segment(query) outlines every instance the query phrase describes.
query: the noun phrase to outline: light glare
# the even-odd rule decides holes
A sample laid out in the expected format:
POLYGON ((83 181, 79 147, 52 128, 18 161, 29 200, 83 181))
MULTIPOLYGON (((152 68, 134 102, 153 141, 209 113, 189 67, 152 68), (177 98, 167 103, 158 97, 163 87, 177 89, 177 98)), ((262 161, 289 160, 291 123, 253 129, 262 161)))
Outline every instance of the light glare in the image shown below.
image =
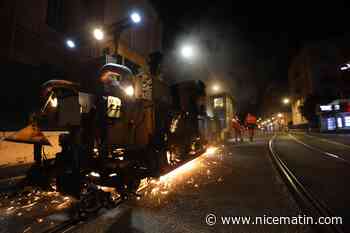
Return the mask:
POLYGON ((188 45, 184 46, 183 46, 181 50, 181 53, 184 58, 189 59, 193 57, 194 55, 193 47, 188 45))
POLYGON ((136 24, 141 22, 141 17, 139 13, 135 12, 133 12, 130 16, 131 20, 135 23, 136 23, 136 24))
POLYGON ((104 33, 101 29, 97 28, 95 29, 94 29, 93 33, 96 40, 103 40, 104 36, 104 33))
POLYGON ((133 96, 134 94, 134 90, 133 86, 129 85, 131 86, 129 86, 124 89, 125 93, 129 96, 133 96))
POLYGON ((56 108, 58 105, 58 99, 56 98, 52 98, 50 102, 51 106, 54 108, 56 108))
POLYGON ((212 88, 214 92, 215 90, 215 92, 220 90, 220 89, 219 85, 213 85, 213 87, 212 88))
POLYGON ((284 104, 288 104, 290 102, 289 98, 284 98, 283 101, 284 104))
POLYGON ((67 40, 66 41, 66 45, 70 48, 75 48, 76 47, 74 41, 69 39, 67 40))

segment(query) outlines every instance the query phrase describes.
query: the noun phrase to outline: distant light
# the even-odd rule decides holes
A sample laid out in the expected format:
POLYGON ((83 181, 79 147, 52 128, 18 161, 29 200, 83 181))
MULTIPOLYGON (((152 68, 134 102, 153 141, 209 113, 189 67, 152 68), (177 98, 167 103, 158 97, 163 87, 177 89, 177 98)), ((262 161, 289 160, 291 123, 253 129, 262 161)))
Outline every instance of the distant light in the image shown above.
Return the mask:
POLYGON ((54 108, 56 108, 58 105, 58 99, 56 98, 52 98, 50 102, 51 106, 54 108))
POLYGON ((282 113, 278 113, 278 115, 276 115, 280 118, 284 115, 282 113))
POLYGON ((290 101, 290 99, 288 98, 284 98, 283 101, 284 104, 288 104, 290 101))
POLYGON ((214 89, 212 90, 216 92, 220 90, 220 86, 218 85, 213 85, 212 89, 214 89))
POLYGON ((193 57, 194 55, 194 51, 193 47, 189 45, 186 45, 182 47, 181 52, 182 56, 187 59, 189 59, 193 57))
POLYGON ((100 174, 96 172, 92 171, 91 173, 90 171, 90 175, 94 177, 100 177, 100 174))
POLYGON ((73 40, 67 39, 66 42, 67 47, 71 48, 75 48, 76 46, 73 40))
POLYGON ((132 21, 133 22, 137 24, 141 22, 141 17, 139 13, 135 12, 133 12, 130 16, 130 17, 132 21))
POLYGON ((321 112, 322 111, 332 111, 332 105, 320 105, 321 112))
POLYGON ((213 146, 209 147, 206 149, 206 154, 208 155, 212 155, 216 152, 218 148, 216 147, 211 147, 213 146))
POLYGON ((133 96, 134 94, 134 90, 133 86, 129 85, 131 86, 128 86, 124 89, 125 93, 129 96, 133 96))
POLYGON ((343 66, 341 68, 340 66, 340 70, 344 71, 345 70, 350 69, 350 64, 348 63, 343 66))
POLYGON ((95 29, 94 29, 93 33, 96 40, 103 40, 104 38, 104 31, 103 33, 102 29, 97 28, 95 29))

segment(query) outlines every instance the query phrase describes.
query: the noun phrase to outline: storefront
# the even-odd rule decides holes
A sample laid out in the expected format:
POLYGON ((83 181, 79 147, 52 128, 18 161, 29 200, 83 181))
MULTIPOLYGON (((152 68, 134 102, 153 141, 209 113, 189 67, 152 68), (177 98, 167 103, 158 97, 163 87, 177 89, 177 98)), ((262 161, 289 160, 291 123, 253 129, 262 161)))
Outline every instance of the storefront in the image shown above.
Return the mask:
POLYGON ((319 109, 318 113, 320 117, 320 131, 323 132, 342 132, 349 131, 350 133, 350 100, 348 99, 339 99, 341 100, 336 100, 326 105, 320 105, 318 111, 319 109))

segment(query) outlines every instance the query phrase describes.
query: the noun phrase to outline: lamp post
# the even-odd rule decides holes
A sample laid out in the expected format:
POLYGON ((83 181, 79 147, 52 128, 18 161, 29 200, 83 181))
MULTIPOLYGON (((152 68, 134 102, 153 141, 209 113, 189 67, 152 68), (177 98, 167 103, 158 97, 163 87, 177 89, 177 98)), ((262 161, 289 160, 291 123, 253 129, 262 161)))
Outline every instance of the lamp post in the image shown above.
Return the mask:
MULTIPOLYGON (((126 29, 138 24, 141 23, 142 19, 141 14, 135 11, 134 11, 127 17, 107 27, 106 31, 103 30, 103 27, 98 27, 93 29, 92 33, 94 38, 98 41, 100 41, 104 40, 106 32, 107 33, 112 34, 113 37, 114 51, 115 56, 117 56, 120 37, 122 32, 126 29)), ((66 46, 70 49, 73 49, 77 47, 77 42, 72 39, 66 39, 65 42, 66 46)))
POLYGON ((140 23, 141 23, 142 19, 141 15, 137 12, 132 12, 129 16, 129 17, 123 19, 116 23, 111 25, 110 30, 111 31, 113 36, 114 50, 114 55, 117 56, 118 54, 119 42, 121 35, 121 34, 124 30, 129 28, 140 23))

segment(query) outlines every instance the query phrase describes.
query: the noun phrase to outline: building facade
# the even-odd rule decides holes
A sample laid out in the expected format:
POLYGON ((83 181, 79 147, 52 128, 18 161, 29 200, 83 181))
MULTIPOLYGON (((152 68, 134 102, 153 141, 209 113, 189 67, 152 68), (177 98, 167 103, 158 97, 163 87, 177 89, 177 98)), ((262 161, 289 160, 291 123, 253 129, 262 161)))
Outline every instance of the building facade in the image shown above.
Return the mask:
POLYGON ((30 0, 26 1, 12 0, 3 0, 0 4, 0 24, 4 33, 0 38, 0 66, 3 74, 11 73, 11 78, 3 78, 0 90, 0 97, 3 101, 3 107, 7 115, 3 117, 1 125, 8 125, 10 121, 23 121, 28 118, 29 112, 36 111, 38 100, 33 97, 39 95, 39 86, 48 79, 69 79, 78 80, 83 78, 89 73, 94 77, 98 64, 105 63, 105 55, 116 55, 114 61, 129 66, 135 74, 141 68, 146 66, 149 54, 162 49, 162 24, 155 10, 147 0, 30 0), (129 28, 123 31, 118 42, 118 54, 114 54, 115 44, 111 33, 107 33, 109 26, 127 18, 132 11, 139 11, 142 16, 142 21, 137 26, 129 28), (101 28, 106 32, 103 40, 99 41, 95 40, 92 34, 93 28, 101 28), (67 38, 76 41, 76 48, 67 48, 66 43, 67 38))
POLYGON ((214 118, 219 121, 219 126, 221 133, 221 138, 225 140, 225 135, 227 135, 231 130, 231 124, 230 124, 232 119, 236 114, 236 104, 234 99, 233 96, 227 93, 223 93, 219 94, 213 95, 208 96, 207 113, 208 116, 214 118))
POLYGON ((346 76, 349 76, 348 71, 343 71, 341 68, 344 63, 350 59, 350 52, 349 47, 346 42, 346 37, 345 37, 327 41, 323 41, 307 45, 298 52, 293 58, 289 66, 288 72, 288 76, 291 98, 291 105, 293 124, 298 125, 307 123, 307 121, 301 114, 300 109, 307 97, 311 95, 315 95, 332 98, 348 98, 350 93, 348 85, 346 85, 346 76))

